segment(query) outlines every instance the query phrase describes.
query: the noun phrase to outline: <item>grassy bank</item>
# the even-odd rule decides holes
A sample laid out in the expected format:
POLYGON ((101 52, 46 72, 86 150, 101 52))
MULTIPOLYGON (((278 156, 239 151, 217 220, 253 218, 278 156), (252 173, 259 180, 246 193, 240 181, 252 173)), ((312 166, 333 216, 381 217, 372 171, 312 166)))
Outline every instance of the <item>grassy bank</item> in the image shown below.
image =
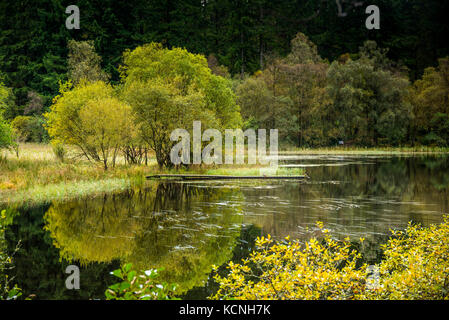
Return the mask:
MULTIPOLYGON (((190 168, 174 169, 160 169, 152 156, 148 166, 130 165, 125 165, 123 159, 119 159, 116 167, 105 171, 100 164, 90 162, 80 157, 75 157, 75 150, 69 150, 69 157, 67 161, 61 162, 56 158, 50 145, 36 144, 24 144, 20 146, 19 159, 13 152, 5 152, 0 157, 0 204, 15 203, 23 203, 32 204, 59 199, 65 199, 121 190, 134 186, 142 186, 145 181, 145 176, 160 173, 192 173, 218 175, 258 175, 265 170, 261 165, 203 166, 194 166, 190 168)), ((384 155, 448 153, 449 148, 379 148, 375 149, 339 147, 338 148, 304 149, 289 149, 280 153, 285 155, 294 154, 321 155, 325 154, 354 155, 384 155)), ((266 174, 298 175, 306 173, 300 168, 290 169, 280 168, 274 173, 268 170, 266 174)))
MULTIPOLYGON (((183 173, 243 175, 258 175, 262 166, 258 165, 236 165, 219 167, 195 166, 188 169, 160 169, 152 156, 148 166, 140 165, 125 165, 123 159, 119 159, 116 167, 104 170, 101 164, 97 164, 75 156, 74 150, 69 150, 70 158, 62 163, 56 158, 50 145, 36 144, 24 144, 20 146, 19 158, 13 153, 4 153, 0 157, 0 205, 9 203, 36 204, 48 201, 66 199, 123 190, 135 186, 142 186, 145 182, 145 176, 160 173, 183 173)), ((303 169, 288 169, 288 174, 303 174, 303 169)), ((277 174, 287 174, 287 169, 279 169, 277 174)))

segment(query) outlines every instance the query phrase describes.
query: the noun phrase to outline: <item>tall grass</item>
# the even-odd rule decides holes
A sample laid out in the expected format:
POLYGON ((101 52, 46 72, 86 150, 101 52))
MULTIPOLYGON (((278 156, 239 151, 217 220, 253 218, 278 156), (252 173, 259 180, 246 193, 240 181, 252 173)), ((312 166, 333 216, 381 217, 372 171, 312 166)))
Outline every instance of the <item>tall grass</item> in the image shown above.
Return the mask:
POLYGON ((22 190, 12 193, 8 193, 2 198, 0 198, 0 202, 9 203, 19 203, 22 205, 35 205, 56 200, 65 200, 73 198, 91 196, 118 191, 123 191, 131 187, 131 181, 126 179, 113 178, 96 181, 80 181, 76 183, 72 182, 68 183, 64 182, 56 184, 42 185, 36 185, 26 190, 22 190))
MULTIPOLYGON (((153 159, 148 166, 118 164, 115 168, 104 170, 102 166, 80 158, 75 159, 68 157, 62 162, 53 151, 51 145, 23 144, 20 148, 19 158, 10 152, 0 160, 0 205, 11 203, 35 204, 57 200, 61 200, 123 190, 135 186, 141 186, 145 184, 147 175, 158 173, 186 173, 236 175, 260 175, 261 165, 192 166, 188 168, 167 169, 159 168, 153 159)), ((279 168, 277 174, 302 174, 304 170, 296 168, 295 170, 279 168)))
POLYGON ((105 171, 102 167, 91 162, 80 159, 74 160, 66 160, 62 162, 58 160, 50 145, 24 144, 20 148, 19 158, 12 154, 5 154, 0 160, 0 203, 22 202, 27 203, 35 203, 81 196, 103 192, 110 192, 116 190, 123 190, 133 185, 142 184, 145 179, 145 175, 153 169, 151 167, 137 166, 127 166, 120 163, 116 168, 105 171))

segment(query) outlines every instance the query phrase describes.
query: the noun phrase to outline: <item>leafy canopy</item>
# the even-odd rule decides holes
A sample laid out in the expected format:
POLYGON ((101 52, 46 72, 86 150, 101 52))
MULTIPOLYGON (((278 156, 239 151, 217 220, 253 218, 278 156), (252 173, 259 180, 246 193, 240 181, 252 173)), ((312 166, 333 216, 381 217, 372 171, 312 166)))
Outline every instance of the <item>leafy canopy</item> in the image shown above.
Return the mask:
POLYGON ((71 90, 71 82, 62 86, 60 95, 56 97, 50 111, 44 115, 48 121, 47 125, 48 131, 54 143, 71 144, 79 147, 84 155, 89 159, 103 163, 104 167, 108 169, 108 162, 112 156, 113 165, 120 145, 127 139, 132 122, 131 110, 129 106, 118 99, 112 86, 100 81, 90 83, 82 82, 71 90))
POLYGON ((213 74, 209 68, 204 56, 190 53, 186 50, 179 48, 167 49, 156 43, 151 43, 124 53, 124 65, 121 69, 122 83, 123 83, 122 94, 123 99, 132 106, 142 139, 155 151, 158 163, 162 166, 172 166, 169 157, 174 142, 170 141, 170 135, 173 130, 180 128, 191 131, 193 121, 201 121, 203 128, 236 128, 241 126, 241 118, 234 94, 229 80, 213 74))

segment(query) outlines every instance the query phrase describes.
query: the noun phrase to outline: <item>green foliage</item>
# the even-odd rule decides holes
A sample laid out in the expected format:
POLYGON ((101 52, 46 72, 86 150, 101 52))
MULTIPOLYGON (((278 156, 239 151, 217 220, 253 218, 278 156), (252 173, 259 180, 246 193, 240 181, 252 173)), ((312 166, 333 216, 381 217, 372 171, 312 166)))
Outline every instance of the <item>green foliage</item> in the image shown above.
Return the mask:
POLYGON ((61 87, 61 94, 56 97, 49 113, 44 114, 48 121, 47 126, 49 134, 55 143, 71 144, 77 146, 88 159, 101 163, 107 170, 109 161, 114 165, 120 147, 126 140, 133 125, 130 107, 115 97, 114 89, 109 85, 101 81, 91 83, 82 82, 70 91, 70 83, 61 87))
POLYGON ((123 281, 112 285, 106 290, 105 295, 107 300, 170 300, 174 299, 174 292, 176 288, 176 285, 159 281, 159 272, 162 270, 152 269, 139 273, 131 268, 133 264, 129 263, 110 273, 123 281))
MULTIPOLYGON (((118 83, 122 75, 125 98, 143 104, 131 91, 143 89, 150 80, 154 85, 147 95, 164 96, 162 118, 176 118, 175 124, 185 128, 188 121, 178 121, 198 103, 197 114, 206 127, 216 123, 221 126, 236 127, 241 125, 229 79, 231 75, 239 75, 243 82, 236 90, 246 127, 279 129, 282 143, 303 147, 330 146, 341 140, 362 146, 417 144, 447 146, 443 124, 432 122, 436 113, 449 114, 447 107, 447 59, 440 59, 438 67, 426 68, 423 79, 417 81, 412 91, 413 111, 408 101, 406 73, 415 81, 425 68, 449 53, 444 25, 448 3, 420 0, 408 4, 401 0, 378 0, 377 4, 383 9, 382 28, 374 34, 360 29, 366 15, 362 6, 355 6, 354 1, 345 1, 340 9, 336 1, 304 1, 300 2, 257 0, 242 4, 231 0, 199 2, 184 0, 176 2, 133 0, 118 4, 111 0, 102 1, 103 11, 99 13, 94 3, 82 0, 83 12, 81 18, 82 32, 69 31, 60 24, 66 17, 62 3, 50 0, 34 1, 27 3, 3 3, 0 7, 0 61, 1 79, 7 86, 0 85, 0 111, 8 122, 19 116, 38 116, 48 108, 52 98, 57 94, 59 83, 69 79, 77 86, 82 80, 118 83), (343 55, 344 59, 329 66, 321 57, 332 61, 343 55), (125 69, 119 70, 124 50, 129 52, 125 56, 125 69), (204 73, 205 61, 200 55, 205 55, 211 72, 204 73), (142 44, 158 42, 168 49, 142 44), (151 63, 142 69, 138 58, 151 63), (344 18, 335 13, 342 9, 346 13, 344 18), (256 76, 243 80, 246 76, 255 72, 256 76), (132 84, 140 81, 143 88, 132 84), (186 48, 190 55, 177 47, 186 48), (129 51, 137 47, 146 49, 129 51), (343 86, 336 78, 346 82, 343 86), (165 112, 169 105, 172 111, 165 112)), ((166 153, 172 143, 162 137, 169 127, 154 135, 149 125, 145 128, 133 128, 121 149, 127 151, 126 161, 141 162, 151 143, 161 165, 167 165, 166 153)), ((30 141, 46 141, 46 136, 35 118, 32 133, 25 134, 30 141)), ((139 109, 139 124, 147 123, 144 117, 150 117, 153 107, 139 109)))
POLYGON ((45 121, 44 117, 38 116, 17 116, 11 123, 11 127, 13 128, 15 139, 20 142, 34 142, 39 143, 48 141, 48 135, 44 127, 45 121))
POLYGON ((0 81, 0 116, 3 116, 5 120, 10 120, 12 119, 19 114, 19 111, 16 105, 14 100, 15 98, 13 92, 11 88, 5 87, 0 81))
POLYGON ((68 40, 68 47, 69 51, 68 58, 68 75, 73 84, 76 85, 82 81, 93 82, 100 81, 107 82, 109 77, 101 68, 101 58, 95 51, 93 41, 82 41, 68 40))
MULTIPOLYGON (((326 146, 334 144, 340 133, 333 118, 327 119, 335 110, 328 110, 329 100, 323 92, 323 75, 326 71, 320 56, 329 61, 334 61, 343 54, 369 60, 375 70, 387 70, 396 74, 395 64, 407 66, 411 80, 418 79, 426 67, 435 65, 438 58, 449 54, 445 13, 448 9, 448 2, 417 0, 412 3, 401 0, 376 0, 382 11, 382 28, 374 33, 364 28, 365 5, 356 6, 356 0, 339 1, 281 1, 255 0, 242 3, 229 0, 191 1, 131 0, 120 3, 112 0, 103 0, 100 13, 95 2, 82 0, 81 30, 67 30, 63 24, 66 17, 65 4, 54 0, 31 0, 27 2, 5 2, 0 5, 0 62, 1 80, 9 89, 7 94, 0 85, 0 109, 4 109, 4 118, 9 121, 18 116, 36 114, 35 104, 30 102, 30 93, 41 99, 42 111, 46 111, 59 88, 59 83, 71 78, 76 85, 83 77, 90 81, 109 80, 114 84, 120 81, 119 66, 122 62, 122 53, 147 43, 158 42, 169 48, 182 47, 193 53, 207 56, 213 75, 244 77, 261 69, 268 78, 279 74, 288 79, 265 80, 272 95, 265 107, 271 111, 260 117, 245 118, 246 124, 255 127, 273 127, 264 120, 272 116, 284 142, 298 146, 326 146), (289 90, 279 92, 271 84, 279 81, 285 82, 278 87, 289 90), (274 57, 284 57, 281 64, 273 63, 274 57), (368 39, 375 40, 383 49, 379 51, 373 40, 363 44, 368 39), (279 66, 290 67, 275 73, 279 66), (345 14, 337 15, 342 9, 345 14)), ((430 122, 435 112, 419 102, 416 111, 416 121, 397 130, 392 128, 392 123, 401 126, 404 121, 397 116, 405 110, 382 106, 378 119, 373 121, 375 132, 361 140, 378 140, 379 144, 427 143, 440 145, 444 139, 430 129, 430 122)), ((137 148, 147 148, 148 144, 139 140, 137 148)), ((403 118, 412 119, 408 111, 403 118)), ((366 114, 357 117, 368 118, 366 114)))
POLYGON ((292 41, 292 50, 286 58, 280 59, 274 59, 268 64, 266 69, 243 81, 236 89, 238 100, 242 108, 242 114, 248 125, 265 128, 278 128, 281 141, 297 146, 310 146, 327 145, 323 133, 323 115, 326 111, 328 100, 325 90, 327 64, 323 62, 317 51, 316 46, 301 32, 292 41))
MULTIPOLYGON (((181 48, 165 49, 159 44, 152 43, 124 53, 124 65, 121 70, 123 86, 118 87, 121 95, 116 96, 116 88, 101 81, 87 82, 97 78, 99 67, 92 70, 86 67, 76 71, 78 84, 73 87, 71 81, 61 86, 60 95, 54 98, 50 111, 44 115, 48 121, 47 128, 54 142, 74 145, 78 146, 87 158, 104 164, 104 168, 108 169, 108 162, 111 158, 113 167, 119 151, 123 151, 128 162, 140 162, 137 158, 147 157, 147 145, 155 151, 157 160, 160 166, 171 166, 170 152, 174 142, 170 141, 170 133, 177 128, 191 128, 194 120, 199 120, 206 128, 235 128, 241 126, 241 118, 229 80, 213 74, 208 67, 206 59, 200 55, 194 55, 181 48)), ((95 60, 89 57, 88 61, 95 60)))
POLYGON ((186 50, 181 48, 165 49, 159 44, 153 43, 139 47, 132 51, 125 52, 122 73, 123 88, 122 95, 126 102, 130 104, 135 114, 141 137, 155 152, 159 166, 171 166, 170 151, 175 142, 170 141, 170 135, 173 130, 179 128, 191 129, 194 120, 201 121, 203 127, 220 129, 225 128, 235 128, 241 126, 241 118, 229 80, 213 74, 209 68, 206 60, 203 56, 190 53, 186 50))
POLYGON ((402 77, 394 75, 390 71, 376 68, 370 60, 362 59, 355 61, 350 60, 344 64, 333 62, 328 73, 328 92, 333 101, 332 112, 329 116, 332 127, 331 134, 332 138, 354 143, 358 145, 370 146, 382 144, 399 145, 404 142, 407 135, 407 129, 411 116, 411 107, 407 99, 407 91, 408 81, 402 77))
POLYGON ((449 117, 447 114, 437 112, 433 117, 430 123, 430 131, 423 139, 423 143, 426 145, 436 146, 440 146, 445 147, 449 145, 449 117))
MULTIPOLYGON (((13 263, 12 256, 8 254, 7 249, 7 244, 5 238, 5 226, 9 223, 7 215, 5 210, 0 211, 0 300, 14 300, 18 298, 22 295, 20 287, 19 289, 15 284, 12 288, 10 285, 11 279, 6 272, 12 268, 13 268, 13 263)), ((19 250, 17 247, 15 251, 19 250)))
MULTIPOLYGON (((24 106, 29 90, 36 91, 48 100, 58 92, 58 82, 67 80, 67 43, 69 39, 94 41, 106 72, 112 74, 112 81, 118 81, 119 75, 117 70, 123 50, 154 41, 160 42, 170 47, 184 47, 191 52, 207 55, 212 54, 234 74, 252 73, 264 67, 270 55, 284 55, 290 50, 290 43, 299 29, 316 44, 322 56, 332 61, 345 52, 356 52, 358 48, 367 38, 374 39, 383 47, 390 47, 389 55, 397 61, 402 60, 411 70, 412 79, 416 79, 428 65, 433 65, 437 58, 448 54, 446 19, 448 4, 443 1, 414 0, 412 4, 402 0, 375 0, 382 12, 382 27, 374 33, 363 26, 366 5, 354 6, 355 0, 340 1, 345 17, 338 16, 337 1, 283 1, 254 0, 243 3, 229 0, 194 1, 190 0, 164 1, 129 0, 119 3, 112 0, 103 0, 101 12, 96 1, 81 0, 78 4, 82 9, 81 20, 82 30, 67 30, 64 25, 66 3, 52 0, 31 0, 27 2, 3 2, 0 7, 0 69, 6 74, 5 83, 15 91, 17 106, 24 106)), ((14 114, 10 119, 21 114, 14 114)))
MULTIPOLYGON (((61 25, 66 17, 64 7, 61 2, 49 0, 39 1, 33 0, 26 3, 1 3, 0 8, 0 70, 5 73, 4 83, 13 89, 17 106, 24 106, 27 101, 28 91, 35 91, 44 97, 44 101, 49 101, 58 91, 58 82, 66 78, 66 40, 69 36, 69 31, 61 25)), ((23 113, 16 113, 10 119, 23 113)))
POLYGON ((237 102, 241 107, 242 116, 246 123, 246 126, 252 127, 256 129, 261 128, 266 128, 270 120, 274 119, 273 116, 276 110, 273 106, 275 98, 261 77, 249 77, 236 87, 237 102))
POLYGON ((429 145, 434 145, 445 146, 448 144, 447 127, 447 116, 449 112, 449 57, 439 59, 439 64, 437 68, 430 67, 426 69, 422 78, 414 83, 413 90, 413 99, 415 119, 413 121, 415 138, 424 137, 422 142, 429 145))
POLYGON ((8 149, 12 147, 14 147, 15 143, 13 139, 13 134, 11 126, 5 121, 3 119, 1 113, 0 116, 0 150, 3 149, 8 149))

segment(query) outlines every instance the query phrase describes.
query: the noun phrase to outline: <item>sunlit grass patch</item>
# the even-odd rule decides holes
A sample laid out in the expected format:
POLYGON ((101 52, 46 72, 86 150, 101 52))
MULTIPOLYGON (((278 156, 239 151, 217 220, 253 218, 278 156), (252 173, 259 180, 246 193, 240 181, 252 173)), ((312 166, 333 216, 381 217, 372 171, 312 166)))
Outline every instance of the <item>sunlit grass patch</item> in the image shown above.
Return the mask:
POLYGON ((84 181, 54 184, 44 185, 37 185, 28 189, 17 192, 5 194, 1 199, 0 202, 15 203, 19 203, 23 205, 32 205, 59 200, 66 200, 79 197, 93 196, 104 193, 108 193, 116 191, 123 191, 131 187, 131 181, 127 179, 112 178, 98 181, 84 181))

